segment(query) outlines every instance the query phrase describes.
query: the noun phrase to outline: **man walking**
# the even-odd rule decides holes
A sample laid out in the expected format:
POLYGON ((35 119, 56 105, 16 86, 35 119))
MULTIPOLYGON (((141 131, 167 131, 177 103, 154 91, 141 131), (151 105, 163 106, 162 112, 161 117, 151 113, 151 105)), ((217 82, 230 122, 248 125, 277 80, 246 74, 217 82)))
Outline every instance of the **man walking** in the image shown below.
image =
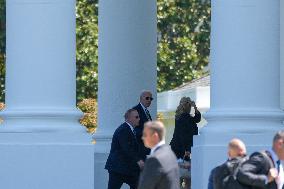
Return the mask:
POLYGON ((284 160, 284 131, 280 131, 275 134, 273 140, 272 149, 267 150, 262 152, 256 152, 251 155, 248 161, 241 166, 239 171, 237 175, 237 179, 242 183, 246 185, 250 186, 251 189, 283 189, 284 179, 283 167, 281 161, 284 160))
POLYGON ((123 183, 129 184, 130 189, 136 189, 137 187, 139 176, 140 171, 144 165, 144 162, 138 157, 139 151, 138 145, 134 128, 139 125, 139 116, 137 111, 133 109, 129 109, 125 114, 125 122, 117 128, 113 135, 110 153, 105 166, 109 173, 108 189, 120 189, 123 183))
POLYGON ((148 109, 150 106, 153 99, 152 94, 150 91, 142 91, 140 96, 140 100, 139 104, 132 108, 136 110, 137 110, 138 113, 140 118, 139 125, 135 129, 138 141, 138 143, 141 153, 140 155, 144 161, 146 157, 150 152, 150 149, 145 147, 143 142, 141 138, 142 138, 142 135, 144 127, 144 123, 148 121, 152 121, 152 118, 150 114, 148 109))
POLYGON ((214 168, 211 172, 211 173, 209 177, 208 189, 222 189, 224 188, 228 189, 233 188, 232 185, 236 186, 237 184, 241 187, 238 181, 232 182, 234 180, 230 180, 230 177, 235 175, 236 171, 238 171, 239 166, 247 160, 248 158, 246 155, 246 149, 245 145, 240 139, 234 138, 229 142, 228 147, 228 158, 226 162, 214 168))
POLYGON ((138 189, 179 189, 179 170, 177 162, 176 157, 169 146, 165 144, 164 138, 165 136, 165 129, 163 123, 158 121, 154 121, 152 122, 148 122, 144 125, 143 138, 146 147, 150 148, 151 152, 147 159, 143 170, 140 177, 138 189))

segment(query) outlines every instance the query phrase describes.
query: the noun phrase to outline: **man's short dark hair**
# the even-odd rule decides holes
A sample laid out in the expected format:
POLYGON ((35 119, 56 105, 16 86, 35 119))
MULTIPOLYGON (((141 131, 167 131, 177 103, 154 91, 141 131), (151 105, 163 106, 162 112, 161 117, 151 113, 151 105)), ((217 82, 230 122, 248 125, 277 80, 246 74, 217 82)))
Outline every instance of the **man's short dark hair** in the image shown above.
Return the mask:
POLYGON ((125 112, 124 117, 126 121, 130 116, 130 114, 134 111, 138 111, 134 109, 129 109, 125 112))

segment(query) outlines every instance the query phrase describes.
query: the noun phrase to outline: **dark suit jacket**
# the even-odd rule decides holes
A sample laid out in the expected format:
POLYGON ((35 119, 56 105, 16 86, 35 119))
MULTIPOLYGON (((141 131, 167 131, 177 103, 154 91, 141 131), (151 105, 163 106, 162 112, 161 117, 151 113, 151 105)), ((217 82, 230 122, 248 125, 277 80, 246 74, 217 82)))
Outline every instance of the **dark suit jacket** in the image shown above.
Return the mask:
POLYGON ((140 159, 138 156, 139 152, 137 140, 136 139, 128 124, 124 123, 118 127, 114 133, 112 140, 110 153, 107 160, 105 167, 108 171, 122 174, 127 175, 131 175, 138 176, 140 171, 139 167, 137 163, 140 159))
POLYGON ((179 170, 176 158, 170 147, 167 145, 162 145, 151 155, 148 157, 145 163, 145 166, 140 176, 139 184, 138 189, 179 189, 179 170))
POLYGON ((213 176, 216 169, 216 166, 215 168, 211 170, 208 181, 208 185, 207 189, 214 189, 214 188, 213 185, 214 187, 213 182, 213 176))
MULTIPOLYGON (((230 187, 226 184, 225 179, 228 182, 230 175, 235 175, 235 174, 238 170, 238 169, 242 164, 248 160, 248 156, 243 156, 245 157, 238 157, 231 159, 229 159, 224 163, 214 168, 211 172, 209 179, 209 183, 210 183, 210 177, 211 179, 211 189, 218 189, 228 187, 230 187)), ((245 185, 242 185, 242 188, 245 189, 249 189, 249 187, 245 185)), ((208 187, 209 189, 209 185, 208 184, 208 187)))
POLYGON ((135 127, 136 134, 138 143, 139 144, 140 152, 141 152, 140 156, 144 161, 146 158, 146 154, 147 156, 150 152, 150 149, 145 147, 143 142, 142 137, 144 127, 144 123, 152 120, 151 115, 150 114, 150 118, 151 120, 148 120, 144 110, 140 103, 134 107, 132 108, 136 110, 137 110, 138 113, 140 118, 139 125, 140 126, 135 127))
POLYGON ((274 165, 272 159, 264 156, 263 154, 259 152, 255 152, 250 156, 249 160, 242 165, 237 175, 238 182, 251 186, 251 189, 277 189, 277 185, 274 180, 272 183, 265 184, 270 167, 271 169, 274 165))
POLYGON ((191 117, 189 113, 184 113, 177 119, 175 119, 175 127, 173 137, 170 143, 172 149, 178 158, 183 158, 185 151, 191 151, 191 149, 190 149, 193 144, 193 135, 197 135, 198 133, 198 129, 197 124, 201 119, 201 115, 199 111, 196 111, 194 117, 191 117))

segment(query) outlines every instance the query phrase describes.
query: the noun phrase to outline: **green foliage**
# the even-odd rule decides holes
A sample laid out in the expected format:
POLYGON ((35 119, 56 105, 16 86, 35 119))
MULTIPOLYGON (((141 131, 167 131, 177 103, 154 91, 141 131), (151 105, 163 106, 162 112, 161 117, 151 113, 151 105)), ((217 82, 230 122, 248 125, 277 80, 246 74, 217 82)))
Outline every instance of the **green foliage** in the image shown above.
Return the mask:
MULTIPOLYGON (((171 89, 200 76, 203 74, 202 69, 208 64, 209 46, 210 20, 210 2, 207 0, 157 0, 158 30, 158 35, 159 39, 158 46, 158 68, 158 91, 162 91, 171 89)), ((87 98, 96 98, 98 86, 98 0, 77 0, 76 19, 76 37, 77 49, 76 53, 77 75, 77 101, 87 98)), ((5 0, 0 0, 0 91, 0 101, 4 101, 5 63, 5 0)))
POLYGON ((98 0, 77 0, 76 23, 77 24, 76 31, 76 36, 77 50, 76 54, 77 70, 77 100, 79 101, 85 98, 97 98, 98 78, 98 18, 98 0))
POLYGON ((0 101, 4 102, 4 94, 5 76, 5 40, 6 36, 5 27, 5 0, 0 0, 0 101))
POLYGON ((157 0, 158 28, 158 65, 157 69, 158 73, 158 91, 169 90, 195 78, 197 78, 204 74, 202 70, 208 64, 209 48, 210 22, 210 2, 206 0, 157 0))

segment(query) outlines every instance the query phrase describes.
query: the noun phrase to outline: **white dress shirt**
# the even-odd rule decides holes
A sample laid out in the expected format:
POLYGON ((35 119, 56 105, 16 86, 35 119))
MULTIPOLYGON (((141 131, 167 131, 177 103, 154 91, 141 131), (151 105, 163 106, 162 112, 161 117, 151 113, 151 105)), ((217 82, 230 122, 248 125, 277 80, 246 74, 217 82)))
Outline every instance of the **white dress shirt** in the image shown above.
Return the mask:
MULTIPOLYGON (((284 174, 282 162, 280 161, 279 171, 278 176, 275 180, 277 184, 277 188, 280 189, 282 189, 284 182, 284 174)), ((275 152, 273 151, 275 150, 270 149, 272 150, 267 150, 269 151, 271 155, 276 169, 277 169, 277 164, 278 158, 275 152)))
POLYGON ((150 155, 152 155, 155 151, 156 149, 165 144, 165 141, 163 140, 158 143, 152 148, 151 149, 150 155))

